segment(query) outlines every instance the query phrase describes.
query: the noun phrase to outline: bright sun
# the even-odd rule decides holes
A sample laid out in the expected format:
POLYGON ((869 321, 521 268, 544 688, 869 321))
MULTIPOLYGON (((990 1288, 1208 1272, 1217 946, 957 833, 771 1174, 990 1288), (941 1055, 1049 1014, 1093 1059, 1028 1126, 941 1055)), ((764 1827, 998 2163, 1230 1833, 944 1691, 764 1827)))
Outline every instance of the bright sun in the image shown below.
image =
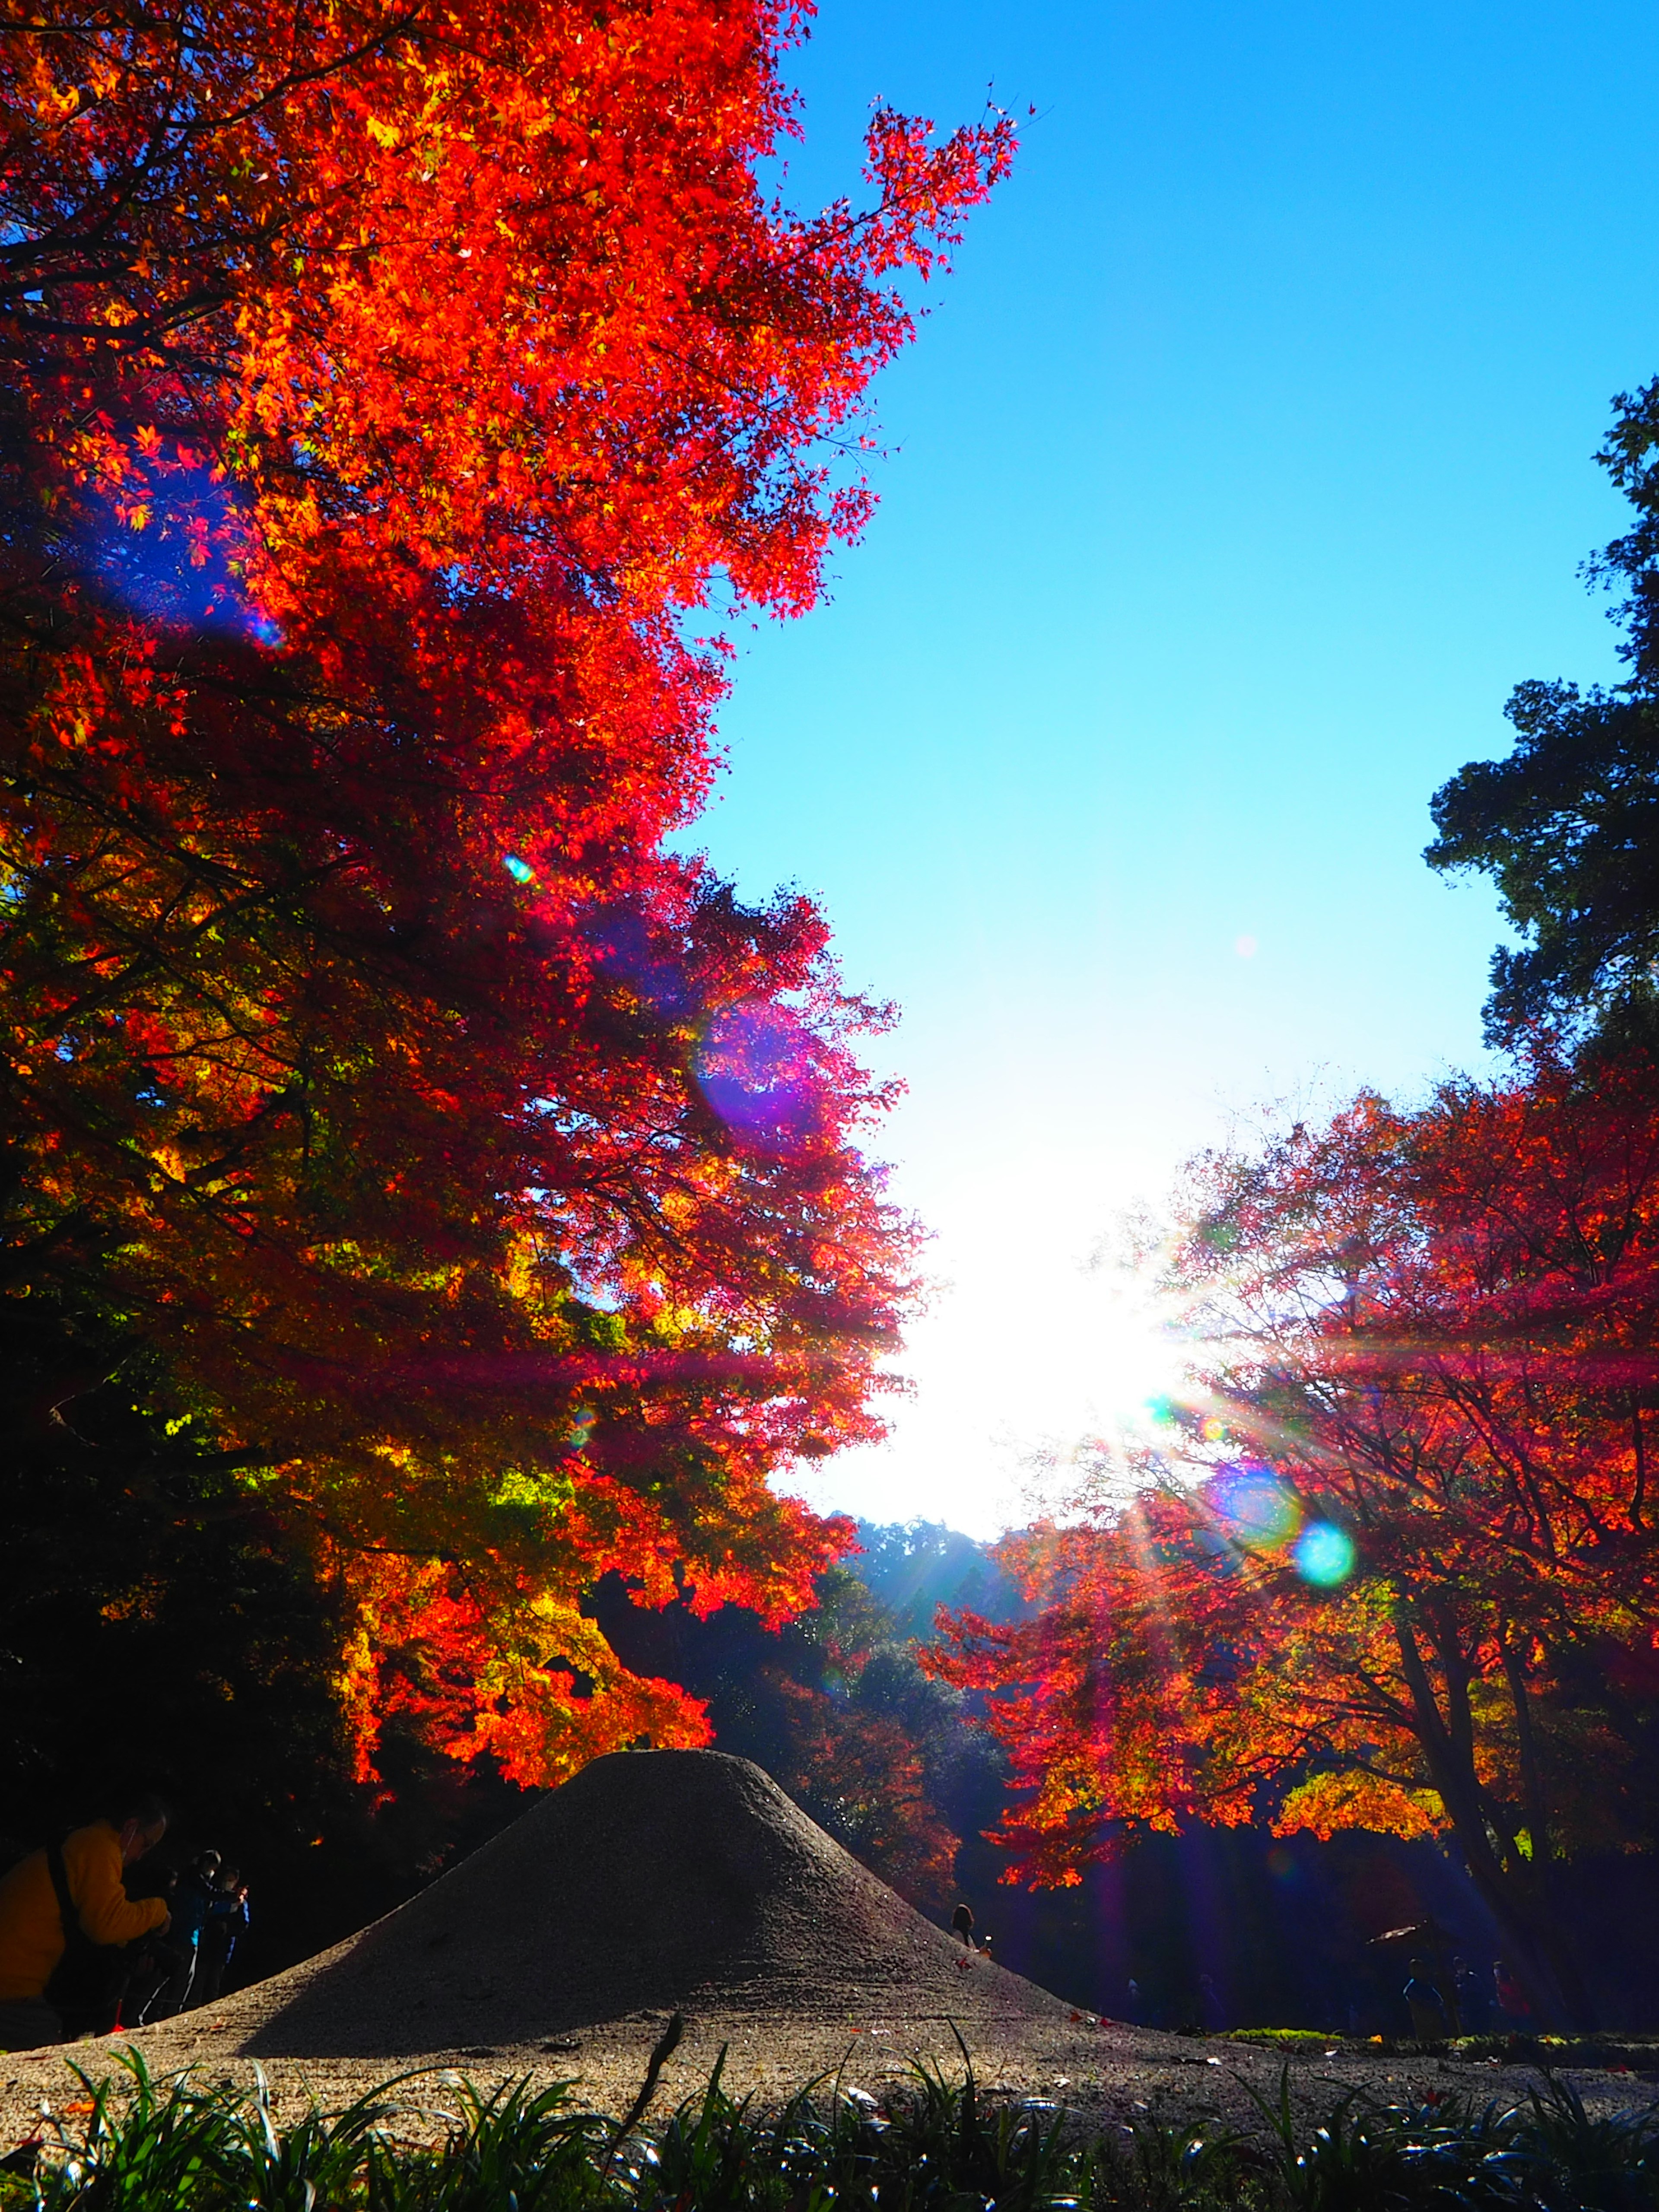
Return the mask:
POLYGON ((1148 1430, 1155 1425, 1158 1408, 1188 1388, 1193 1357, 1192 1345, 1177 1333, 1174 1314, 1148 1297, 1114 1301, 1103 1317, 1103 1325, 1094 1349, 1092 1382, 1102 1420, 1131 1430, 1148 1430))
POLYGON ((1136 1486, 1150 1455, 1158 1455, 1172 1441, 1168 1413, 1170 1402, 1191 1397, 1196 1348, 1182 1328, 1175 1304, 1138 1271, 1101 1268, 1086 1277, 1048 1343, 1041 1425, 1048 1443, 1025 1460, 1036 1486, 1027 1506, 1048 1511, 1136 1486))

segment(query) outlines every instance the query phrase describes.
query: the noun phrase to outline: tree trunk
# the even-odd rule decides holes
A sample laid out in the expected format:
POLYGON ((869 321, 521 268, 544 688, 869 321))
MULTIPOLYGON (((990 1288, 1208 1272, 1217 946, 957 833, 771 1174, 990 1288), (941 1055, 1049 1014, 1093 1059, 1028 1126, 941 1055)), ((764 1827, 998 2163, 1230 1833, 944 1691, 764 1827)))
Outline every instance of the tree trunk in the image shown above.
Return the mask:
POLYGON ((1418 1735, 1435 1790, 1440 1795, 1472 1881, 1499 1924, 1515 1971, 1543 2026, 1587 2030, 1594 2026, 1594 2005, 1575 1948, 1562 1931, 1552 1911, 1546 1885, 1504 1866, 1492 1845, 1492 1833, 1472 1756, 1460 1756, 1460 1747, 1439 1708, 1407 1603, 1395 1609, 1395 1634, 1418 1723, 1418 1735))
POLYGON ((1455 1835, 1474 1884, 1498 1921, 1516 1973, 1544 2027, 1588 2032, 1596 2025, 1594 2004, 1576 1948, 1560 1928, 1546 1893, 1535 1892, 1531 1882, 1523 1884, 1502 1866, 1492 1851, 1483 1821, 1472 1826, 1449 1806, 1455 1835))

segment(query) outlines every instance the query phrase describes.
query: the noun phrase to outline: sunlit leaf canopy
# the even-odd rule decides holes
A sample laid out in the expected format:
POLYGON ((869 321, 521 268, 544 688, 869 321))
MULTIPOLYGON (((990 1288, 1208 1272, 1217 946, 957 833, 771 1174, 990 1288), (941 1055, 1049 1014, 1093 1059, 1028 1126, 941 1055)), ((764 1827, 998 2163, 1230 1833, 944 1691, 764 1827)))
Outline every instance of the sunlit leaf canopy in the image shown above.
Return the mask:
POLYGON ((696 1701, 625 1674, 580 1611, 582 1589, 615 1566, 646 1599, 796 1610, 846 1534, 772 1491, 773 1474, 881 1431, 871 1399, 908 1299, 913 1238, 862 1148, 887 1096, 864 1074, 855 1042, 885 1016, 842 989, 819 914, 798 896, 754 910, 662 842, 694 818, 709 783, 722 647, 693 633, 710 595, 787 615, 811 604, 830 539, 857 533, 871 507, 853 448, 869 379, 911 335, 893 277, 935 269, 1012 152, 1000 118, 945 138, 885 112, 871 125, 867 205, 800 218, 764 198, 756 170, 791 124, 778 61, 801 15, 773 4, 51 8, 6 29, 0 220, 3 960, 14 1289, 86 1280, 171 1368, 197 1424, 243 1456, 247 1488, 361 1590, 362 1635, 346 1667, 371 1764, 380 1656, 392 1630, 442 1644, 449 1739, 536 1780, 617 1741, 699 1741, 696 1701))
POLYGON ((1192 1821, 1451 1836, 1550 2012, 1575 2011, 1574 1973, 1549 1904, 1548 1867, 1563 1854, 1639 1844, 1654 1812, 1646 1717, 1659 1677, 1659 1538, 1652 1462, 1659 1370, 1659 1096, 1651 1058, 1627 1050, 1576 1064, 1543 1043, 1504 1082, 1451 1082, 1417 1111, 1364 1096, 1325 1127, 1298 1125, 1262 1149, 1206 1158, 1194 1170, 1166 1290, 1181 1294, 1196 1379, 1169 1412, 1165 1476, 1065 1526, 1042 1526, 1002 1547, 1038 1609, 1008 1627, 963 1617, 936 1662, 951 1680, 984 1692, 1019 1785, 1002 1832, 1015 1875, 1065 1883, 1141 1832, 1192 1821))

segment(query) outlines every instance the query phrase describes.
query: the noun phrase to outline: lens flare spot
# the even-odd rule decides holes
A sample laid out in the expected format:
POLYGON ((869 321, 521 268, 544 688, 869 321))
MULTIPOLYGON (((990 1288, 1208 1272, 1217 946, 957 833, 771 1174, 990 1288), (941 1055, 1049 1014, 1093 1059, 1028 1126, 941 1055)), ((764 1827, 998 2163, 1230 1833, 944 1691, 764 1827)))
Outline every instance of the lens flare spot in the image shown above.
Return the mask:
POLYGON ((811 1141, 823 1117, 823 1097, 813 1060, 813 1039, 803 1025, 781 1007, 758 1002, 730 1006, 709 1017, 693 1060, 694 1075, 708 1104, 734 1134, 782 1156, 802 1151, 811 1141))
POLYGON ((504 857, 503 864, 507 871, 514 881, 521 885, 532 883, 534 879, 534 869, 517 855, 508 854, 504 857))
POLYGON ((1352 1573, 1355 1562, 1355 1547, 1346 1532, 1329 1522, 1314 1522, 1304 1529, 1296 1546, 1294 1555, 1297 1569, 1305 1580, 1321 1588, 1336 1587, 1352 1573))
POLYGON ((1234 1542, 1253 1550, 1277 1550, 1294 1541, 1302 1526, 1302 1510, 1294 1495, 1267 1468, 1247 1464, 1221 1469, 1208 1486, 1209 1504, 1234 1542))
POLYGON ((283 642, 280 626, 250 595, 246 570, 250 527, 243 498, 235 488, 177 449, 177 459, 164 455, 159 434, 138 432, 134 462, 118 494, 88 501, 79 535, 103 587, 125 606, 167 629, 223 640, 245 639, 274 649, 283 642))
POLYGON ((1254 957, 1259 950, 1258 939, 1253 934, 1243 933, 1236 938, 1234 949, 1238 957, 1247 959, 1254 957))

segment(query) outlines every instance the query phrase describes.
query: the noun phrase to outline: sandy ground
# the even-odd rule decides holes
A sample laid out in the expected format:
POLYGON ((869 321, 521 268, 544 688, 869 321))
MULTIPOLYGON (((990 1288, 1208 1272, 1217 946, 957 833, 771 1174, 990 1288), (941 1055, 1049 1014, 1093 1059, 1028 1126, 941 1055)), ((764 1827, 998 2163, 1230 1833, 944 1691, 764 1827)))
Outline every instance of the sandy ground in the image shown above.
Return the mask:
MULTIPOLYGON (((1105 2126, 1128 2119, 1138 2106, 1176 2116, 1216 2110, 1240 2126, 1260 2122, 1249 2091, 1274 2097, 1285 2063, 1297 2106, 1324 2108, 1346 2090, 1389 2099, 1431 2091, 1514 2100, 1541 2078, 1533 2068, 1371 2052, 1364 2045, 1331 2045, 1294 2057, 1218 2038, 1184 2038, 1111 2022, 1040 2022, 1013 2016, 1002 2024, 983 2018, 964 2025, 977 2080, 997 2102, 1035 2097, 1065 2106, 1085 2122, 1105 2126)), ((507 2081, 572 2082, 580 2101, 615 2115, 630 2105, 667 2015, 646 2013, 519 2046, 470 2046, 395 2062, 324 2056, 251 2057, 218 2014, 55 2051, 0 2057, 0 2141, 7 2148, 36 2131, 43 2103, 70 2117, 85 2093, 66 2061, 72 2059, 95 2080, 111 2074, 123 2051, 139 2051, 155 2075, 188 2070, 204 2084, 252 2087, 257 2065, 264 2071, 279 2118, 348 2104, 410 2065, 421 2069, 397 2094, 416 2104, 446 2109, 463 2078, 486 2090, 507 2081)), ((653 2112, 657 2118, 703 2086, 724 2045, 726 2082, 735 2092, 779 2103, 817 2075, 834 2075, 879 2098, 924 2058, 960 2079, 963 2058, 947 2021, 775 2018, 750 2011, 689 2015, 684 2039, 665 2067, 653 2112)), ((1610 2109, 1659 2097, 1659 2084, 1630 2076, 1577 2069, 1565 2075, 1595 2109, 1610 2109)))

